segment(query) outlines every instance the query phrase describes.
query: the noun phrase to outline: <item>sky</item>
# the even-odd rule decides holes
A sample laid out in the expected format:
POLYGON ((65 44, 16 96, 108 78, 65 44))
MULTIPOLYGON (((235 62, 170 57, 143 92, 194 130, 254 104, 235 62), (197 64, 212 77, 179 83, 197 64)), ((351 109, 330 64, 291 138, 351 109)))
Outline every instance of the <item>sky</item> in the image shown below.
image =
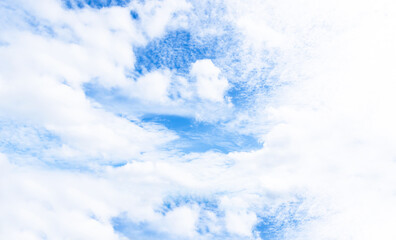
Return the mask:
POLYGON ((349 240, 396 239, 396 66, 396 3, 392 0, 65 0, 0 0, 0 239, 42 240, 46 239, 149 240, 214 240, 218 239, 289 240, 349 240))

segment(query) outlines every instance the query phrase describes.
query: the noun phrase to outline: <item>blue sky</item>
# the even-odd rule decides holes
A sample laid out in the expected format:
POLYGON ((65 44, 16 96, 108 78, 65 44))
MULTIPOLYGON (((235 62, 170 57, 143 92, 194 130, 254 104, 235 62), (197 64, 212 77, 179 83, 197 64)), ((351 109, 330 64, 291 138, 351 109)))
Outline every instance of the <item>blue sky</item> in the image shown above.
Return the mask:
POLYGON ((0 0, 0 239, 195 239, 258 239, 285 240, 314 239, 396 239, 395 188, 396 130, 394 67, 396 31, 396 4, 389 0, 371 1, 331 1, 189 0, 0 0))

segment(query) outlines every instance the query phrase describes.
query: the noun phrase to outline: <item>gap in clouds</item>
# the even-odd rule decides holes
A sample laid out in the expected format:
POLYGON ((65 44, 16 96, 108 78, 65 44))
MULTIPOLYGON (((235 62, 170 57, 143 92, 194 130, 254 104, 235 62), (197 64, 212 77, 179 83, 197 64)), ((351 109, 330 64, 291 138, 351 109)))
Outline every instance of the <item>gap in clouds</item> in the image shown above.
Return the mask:
POLYGON ((164 215, 178 207, 180 207, 186 205, 191 205, 196 204, 200 205, 202 211, 203 210, 208 210, 214 212, 216 212, 217 216, 224 216, 224 212, 222 212, 219 208, 219 204, 217 199, 213 198, 213 195, 210 199, 209 196, 205 197, 201 196, 195 196, 191 195, 185 196, 175 195, 177 196, 169 196, 163 200, 162 206, 156 211, 164 215))
POLYGON ((171 235, 163 232, 159 232, 155 227, 149 225, 151 224, 144 222, 140 222, 136 223, 130 220, 126 214, 121 214, 120 216, 116 217, 111 220, 114 231, 119 234, 130 239, 152 240, 169 239, 173 239, 171 235))
POLYGON ((260 149, 262 145, 255 137, 236 133, 229 131, 223 127, 216 124, 212 124, 198 121, 193 118, 170 115, 159 115, 149 114, 142 117, 142 122, 151 122, 160 124, 171 130, 175 131, 180 138, 169 143, 169 149, 177 148, 186 153, 195 152, 218 151, 224 153, 228 153, 234 151, 248 151, 260 149))
POLYGON ((205 39, 205 41, 200 41, 194 37, 191 33, 185 30, 179 30, 177 31, 172 31, 166 34, 163 38, 155 39, 147 44, 145 47, 139 47, 134 50, 136 58, 135 70, 139 74, 165 68, 172 70, 176 70, 178 73, 183 75, 188 74, 192 63, 202 59, 215 59, 219 52, 217 51, 219 42, 214 39, 205 39))
POLYGON ((105 8, 115 6, 125 7, 131 0, 62 0, 63 3, 66 8, 71 9, 79 9, 87 7, 89 7, 97 9, 105 8))
POLYGON ((293 238, 293 234, 294 234, 299 230, 299 226, 311 220, 306 217, 309 216, 304 208, 303 204, 305 199, 298 198, 294 201, 283 203, 275 209, 271 209, 269 213, 258 215, 258 222, 254 228, 253 231, 261 237, 261 239, 268 239, 275 240, 288 239, 293 238))
POLYGON ((93 84, 84 84, 85 95, 91 98, 98 102, 110 111, 118 113, 121 116, 126 117, 137 124, 143 123, 151 123, 162 126, 174 132, 178 135, 177 139, 170 142, 163 148, 173 150, 177 149, 186 153, 195 152, 217 151, 225 153, 236 151, 248 151, 257 150, 262 147, 262 143, 257 139, 255 135, 239 133, 227 128, 226 125, 229 120, 223 121, 209 122, 204 120, 198 120, 188 112, 181 112, 177 110, 167 109, 161 109, 161 107, 148 107, 144 105, 139 106, 139 101, 129 99, 121 94, 117 89, 105 89, 93 84), (130 106, 134 106, 132 110, 130 106))

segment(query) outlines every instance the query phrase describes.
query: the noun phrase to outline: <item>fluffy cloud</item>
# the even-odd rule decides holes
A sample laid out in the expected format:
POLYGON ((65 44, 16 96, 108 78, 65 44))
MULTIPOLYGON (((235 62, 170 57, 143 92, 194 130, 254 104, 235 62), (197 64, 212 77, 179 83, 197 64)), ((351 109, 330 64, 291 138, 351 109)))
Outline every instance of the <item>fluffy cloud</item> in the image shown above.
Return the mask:
POLYGON ((180 27, 185 27, 186 25, 185 15, 190 10, 191 6, 189 3, 183 0, 167 0, 165 1, 149 1, 143 4, 136 2, 132 2, 131 5, 136 8, 139 15, 140 21, 140 27, 149 38, 155 38, 160 37, 166 32, 167 28, 172 28, 176 29, 180 27))
POLYGON ((131 86, 131 95, 136 95, 143 99, 147 99, 148 101, 152 101, 162 103, 164 103, 171 100, 168 97, 169 93, 170 83, 170 71, 159 72, 161 71, 155 71, 146 74, 138 79, 135 84, 131 86))
POLYGON ((196 84, 197 92, 198 96, 202 99, 211 101, 216 102, 222 102, 224 99, 225 91, 229 88, 228 81, 224 78, 219 78, 220 70, 215 66, 211 60, 206 59, 204 60, 199 60, 192 65, 191 73, 196 79, 196 84))

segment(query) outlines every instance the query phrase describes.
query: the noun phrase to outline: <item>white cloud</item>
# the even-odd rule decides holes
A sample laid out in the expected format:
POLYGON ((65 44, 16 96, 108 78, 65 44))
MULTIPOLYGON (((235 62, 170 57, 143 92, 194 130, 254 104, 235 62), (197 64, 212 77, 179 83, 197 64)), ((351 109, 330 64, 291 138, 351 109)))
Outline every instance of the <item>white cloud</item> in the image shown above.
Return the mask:
POLYGON ((191 71, 191 75, 196 78, 196 83, 197 93, 200 98, 204 100, 207 100, 215 102, 223 102, 225 93, 228 90, 229 86, 227 79, 220 77, 220 69, 215 66, 212 61, 208 59, 200 60, 195 62, 192 66, 191 71))
POLYGON ((256 224, 257 220, 256 215, 253 213, 248 213, 244 212, 240 213, 228 212, 226 214, 226 225, 228 232, 233 233, 231 234, 236 234, 250 237, 252 234, 252 229, 255 224, 256 224))
MULTIPOLYGON (((128 8, 113 7, 96 10, 87 8, 74 11, 63 9, 59 2, 47 1, 48 5, 21 1, 7 4, 22 8, 40 25, 47 25, 53 36, 48 35, 43 29, 34 32, 29 25, 23 26, 19 25, 14 28, 7 28, 1 35, 2 40, 9 44, 5 47, 1 47, 1 71, 0 75, 2 91, 0 108, 3 116, 8 118, 27 119, 25 124, 43 127, 61 138, 63 145, 58 149, 49 149, 54 156, 78 159, 87 158, 103 158, 112 161, 126 160, 137 156, 143 151, 152 150, 154 145, 164 143, 175 138, 174 134, 160 128, 148 125, 140 126, 106 111, 98 104, 88 99, 83 90, 83 83, 94 81, 106 88, 131 88, 131 81, 125 77, 126 69, 132 69, 135 61, 132 49, 133 44, 144 45, 145 39, 141 30, 131 19, 128 8), (158 133, 164 137, 159 140, 158 133)), ((144 99, 162 102, 167 101, 168 81, 168 74, 165 70, 164 74, 152 73, 139 79, 133 87, 135 92, 144 99)), ((22 11, 8 14, 20 14, 20 18, 26 17, 22 11)), ((167 14, 172 15, 173 8, 166 10, 167 14)))
MULTIPOLYGON (((55 1, 40 2, 22 1, 15 3, 52 29, 54 36, 42 29, 33 31, 29 24, 21 20, 26 16, 19 11, 11 18, 15 28, 2 26, 1 41, 8 43, 0 46, 0 116, 8 121, 14 121, 22 126, 15 141, 26 142, 40 142, 40 135, 28 129, 42 128, 58 136, 61 142, 58 148, 45 149, 55 162, 60 159, 87 161, 87 165, 71 162, 73 166, 88 166, 88 172, 34 167, 13 156, 0 156, 0 191, 1 195, 0 238, 9 239, 124 239, 113 228, 111 219, 125 213, 130 221, 138 224, 144 222, 160 232, 183 238, 196 238, 198 226, 211 231, 201 237, 211 239, 236 234, 240 238, 251 238, 255 223, 266 217, 275 224, 283 223, 283 239, 395 239, 395 203, 396 115, 394 110, 396 73, 393 66, 396 52, 395 4, 391 1, 303 1, 235 1, 229 2, 226 9, 228 18, 242 39, 241 54, 242 64, 254 60, 246 69, 266 66, 268 57, 277 62, 267 83, 272 92, 253 92, 247 109, 230 124, 231 129, 253 133, 259 135, 264 144, 262 149, 250 152, 181 154, 173 149, 166 151, 161 146, 176 137, 174 133, 155 125, 132 122, 104 109, 85 95, 82 85, 94 79, 107 89, 120 88, 131 96, 160 107, 193 109, 187 113, 206 119, 216 119, 228 110, 225 95, 230 85, 210 59, 199 60, 192 65, 190 74, 197 82, 192 83, 168 70, 159 70, 147 73, 133 82, 125 77, 125 71, 134 65, 132 47, 162 36, 168 28, 185 26, 185 22, 172 19, 173 14, 191 9, 185 1, 149 1, 146 5, 133 2, 129 8, 136 8, 142 22, 130 20, 128 8, 65 10, 55 1), (201 202, 183 203, 164 214, 159 212, 165 199, 170 196, 210 199, 218 205, 212 209, 201 202), (90 160, 98 159, 131 161, 119 168, 99 166, 90 160), (302 203, 295 207, 289 206, 297 197, 302 203), (278 213, 285 205, 286 211, 278 213)), ((264 79, 254 79, 252 85, 264 79)))
POLYGON ((135 95, 145 100, 150 101, 161 103, 165 103, 171 100, 168 98, 171 79, 171 74, 169 70, 165 70, 163 71, 156 71, 150 72, 139 78, 131 87, 130 91, 131 91, 130 95, 135 95))
POLYGON ((193 209, 186 206, 182 206, 175 209, 167 213, 163 221, 164 221, 159 228, 167 232, 181 236, 192 238, 197 235, 196 232, 196 227, 197 219, 199 215, 197 211, 197 208, 193 209))
POLYGON ((114 211, 106 202, 109 199, 107 194, 112 194, 113 190, 108 188, 102 180, 101 187, 103 191, 101 195, 94 186, 95 182, 89 177, 78 174, 73 174, 29 169, 17 167, 8 163, 6 159, 2 158, 3 173, 1 176, 1 192, 6 194, 1 199, 1 210, 2 214, 1 218, 0 237, 6 239, 16 239, 20 238, 35 239, 50 238, 54 239, 71 238, 119 239, 121 239, 114 232, 106 217, 114 211))
MULTIPOLYGON (((284 5, 275 3, 263 4, 262 12, 254 16, 268 22, 274 27, 281 23, 284 27, 280 32, 292 43, 280 50, 279 64, 273 71, 279 73, 280 82, 286 83, 285 87, 277 88, 270 100, 264 96, 259 102, 263 106, 255 109, 256 113, 251 130, 257 131, 258 122, 262 122, 264 149, 260 159, 268 164, 262 171, 261 179, 272 189, 291 193, 293 188, 302 195, 314 197, 311 207, 307 207, 308 215, 318 219, 302 225, 297 234, 288 233, 288 239, 370 239, 380 236, 385 239, 392 239, 395 233, 386 223, 394 221, 394 207, 390 204, 396 196, 391 191, 395 179, 391 173, 395 167, 394 161, 395 157, 394 144, 395 130, 393 122, 396 116, 391 106, 395 99, 388 89, 393 89, 395 73, 390 65, 396 53, 393 43, 396 35, 390 23, 396 20, 387 13, 395 10, 395 5, 387 1, 380 2, 366 1, 362 4, 356 1, 349 2, 344 5, 337 2, 329 2, 303 1, 284 5)), ((257 38, 272 38, 257 33, 257 38)))
POLYGON ((148 37, 150 39, 161 37, 166 31, 168 27, 177 29, 181 26, 185 26, 186 25, 185 21, 181 18, 174 15, 180 14, 184 14, 190 10, 191 6, 189 3, 183 0, 166 0, 164 1, 149 1, 142 4, 137 3, 139 2, 132 2, 131 5, 137 9, 141 23, 141 27, 144 32, 148 37))

